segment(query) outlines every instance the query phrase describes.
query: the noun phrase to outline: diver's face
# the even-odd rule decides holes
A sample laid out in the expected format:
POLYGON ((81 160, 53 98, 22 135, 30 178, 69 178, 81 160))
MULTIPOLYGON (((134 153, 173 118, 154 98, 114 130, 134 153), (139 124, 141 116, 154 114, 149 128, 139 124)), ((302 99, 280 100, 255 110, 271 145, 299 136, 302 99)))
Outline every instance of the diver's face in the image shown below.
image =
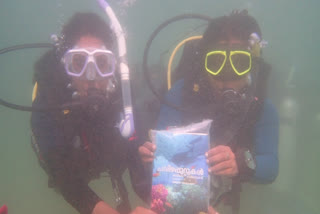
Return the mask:
MULTIPOLYGON (((91 80, 84 78, 74 77, 73 75, 72 80, 72 84, 79 94, 81 96, 87 96, 88 94, 88 90, 91 89, 97 89, 104 92, 108 86, 108 82, 109 82, 107 78, 103 78, 91 80)), ((99 49, 104 46, 104 43, 99 39, 95 37, 88 35, 80 38, 76 44, 77 48, 82 48, 91 51, 95 49, 99 49)))
MULTIPOLYGON (((250 73, 250 72, 238 77, 230 79, 217 78, 217 77, 207 72, 207 74, 210 84, 214 92, 220 91, 224 91, 226 89, 232 89, 238 92, 242 90, 244 88, 251 84, 250 73)), ((213 50, 226 50, 230 51, 235 50, 247 50, 247 44, 241 41, 236 39, 232 39, 232 40, 225 41, 221 41, 217 44, 214 45, 213 50)), ((228 72, 234 74, 232 75, 236 75, 233 70, 232 66, 230 64, 229 60, 227 60, 225 65, 220 74, 224 74, 228 72)))

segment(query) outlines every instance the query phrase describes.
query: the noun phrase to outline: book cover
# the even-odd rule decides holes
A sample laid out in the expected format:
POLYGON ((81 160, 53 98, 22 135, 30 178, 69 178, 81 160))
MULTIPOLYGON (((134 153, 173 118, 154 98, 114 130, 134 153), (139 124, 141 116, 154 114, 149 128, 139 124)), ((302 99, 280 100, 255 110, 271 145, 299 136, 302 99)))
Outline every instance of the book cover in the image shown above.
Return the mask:
POLYGON ((209 148, 209 135, 201 133, 178 133, 167 131, 155 131, 154 140, 157 146, 154 162, 152 184, 152 201, 151 208, 158 213, 165 214, 191 214, 206 213, 209 202, 209 183, 208 168, 205 155, 209 148))

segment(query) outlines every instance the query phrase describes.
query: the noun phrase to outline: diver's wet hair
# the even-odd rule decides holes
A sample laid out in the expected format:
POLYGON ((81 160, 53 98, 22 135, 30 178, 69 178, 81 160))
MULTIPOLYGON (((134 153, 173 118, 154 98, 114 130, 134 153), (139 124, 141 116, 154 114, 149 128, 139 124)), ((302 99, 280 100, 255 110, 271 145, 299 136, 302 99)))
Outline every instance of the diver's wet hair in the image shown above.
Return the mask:
POLYGON ((249 38, 252 33, 256 33, 262 38, 261 30, 257 22, 253 17, 249 15, 247 10, 239 11, 235 10, 228 16, 223 16, 212 20, 203 35, 203 38, 201 42, 203 48, 206 49, 205 47, 209 47, 213 44, 215 44, 221 41, 227 41, 233 39, 237 39, 241 41, 248 42, 249 38))
POLYGON ((94 13, 75 13, 70 19, 64 26, 61 33, 63 37, 63 41, 61 45, 62 47, 62 55, 66 51, 74 46, 81 37, 89 35, 97 38, 102 40, 107 47, 109 49, 113 50, 114 46, 114 36, 112 31, 107 23, 97 15, 94 13))

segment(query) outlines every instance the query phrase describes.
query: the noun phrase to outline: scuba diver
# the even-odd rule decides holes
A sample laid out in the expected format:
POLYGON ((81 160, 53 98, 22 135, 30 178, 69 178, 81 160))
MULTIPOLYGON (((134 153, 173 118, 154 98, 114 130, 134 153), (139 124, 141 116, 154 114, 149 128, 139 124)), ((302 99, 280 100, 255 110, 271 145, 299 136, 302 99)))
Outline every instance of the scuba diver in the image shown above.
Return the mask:
POLYGON ((148 183, 144 182, 145 172, 138 154, 138 143, 129 141, 123 137, 118 123, 123 105, 120 83, 121 83, 117 58, 115 39, 111 28, 100 17, 93 13, 76 13, 63 28, 56 47, 43 55, 35 64, 33 107, 58 106, 77 104, 72 108, 64 110, 48 111, 33 111, 31 116, 32 136, 32 145, 42 167, 49 176, 48 184, 60 192, 68 203, 72 205, 81 214, 130 213, 155 213, 142 207, 137 207, 132 211, 129 203, 128 194, 122 176, 125 170, 129 168, 131 182, 135 191, 141 198, 146 200, 148 193, 148 183), (102 200, 87 184, 92 180, 100 177, 102 173, 106 173, 110 177, 117 206, 116 210, 102 200))
MULTIPOLYGON (((239 213, 240 205, 240 199, 241 183, 245 182, 260 183, 272 183, 278 175, 278 134, 279 130, 277 110, 266 96, 267 86, 267 81, 271 68, 264 60, 261 55, 261 49, 267 44, 262 38, 261 31, 257 21, 245 11, 234 11, 229 15, 216 18, 211 20, 201 39, 188 42, 184 49, 180 62, 175 72, 175 82, 165 97, 166 104, 162 106, 156 128, 163 129, 174 126, 182 126, 208 119, 214 120, 210 130, 211 148, 206 154, 211 181, 210 188, 211 192, 210 205, 216 209, 221 201, 226 205, 231 205, 232 213, 239 213)), ((145 164, 153 162, 156 145, 146 141, 139 149, 140 156, 145 164)))

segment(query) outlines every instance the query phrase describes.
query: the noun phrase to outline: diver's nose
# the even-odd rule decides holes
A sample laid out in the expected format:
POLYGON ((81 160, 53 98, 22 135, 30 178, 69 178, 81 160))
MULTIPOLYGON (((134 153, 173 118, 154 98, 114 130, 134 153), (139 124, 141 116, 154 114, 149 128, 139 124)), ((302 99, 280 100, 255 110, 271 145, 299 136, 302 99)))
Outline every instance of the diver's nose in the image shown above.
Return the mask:
POLYGON ((231 64, 230 60, 226 60, 225 67, 224 65, 223 71, 226 72, 232 72, 233 74, 234 71, 231 65, 231 64))
POLYGON ((87 80, 95 80, 96 76, 96 69, 94 65, 92 64, 94 63, 89 63, 87 68, 86 71, 86 76, 87 80))

